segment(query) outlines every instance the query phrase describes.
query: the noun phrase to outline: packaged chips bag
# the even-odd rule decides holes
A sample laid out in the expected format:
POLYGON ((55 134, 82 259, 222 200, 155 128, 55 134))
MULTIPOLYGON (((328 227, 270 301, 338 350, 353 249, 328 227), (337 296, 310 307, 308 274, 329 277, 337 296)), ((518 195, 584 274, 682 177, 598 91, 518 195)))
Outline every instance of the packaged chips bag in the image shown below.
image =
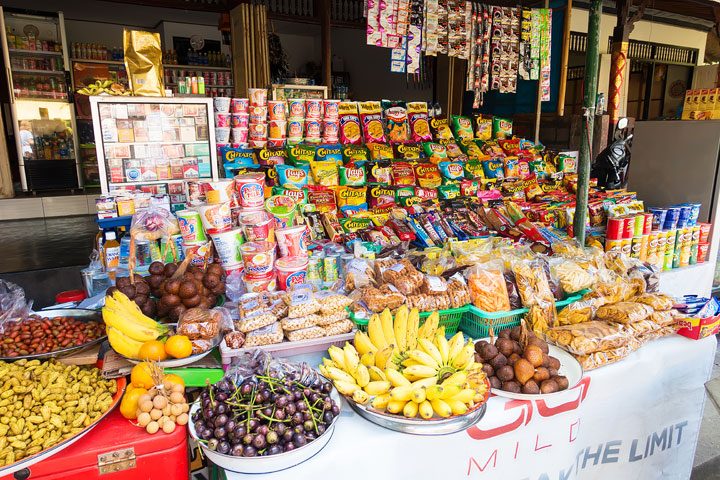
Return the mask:
POLYGON ((464 179, 464 170, 462 162, 450 161, 443 161, 438 164, 439 169, 441 173, 443 179, 443 183, 445 184, 453 182, 458 182, 464 179))
POLYGON ((341 102, 338 108, 340 125, 339 127, 340 141, 343 145, 351 144, 358 145, 362 143, 362 139, 360 121, 356 102, 341 102))
POLYGON ((513 121, 514 120, 500 117, 493 117, 492 122, 492 130, 494 139, 504 139, 512 137, 513 121))
POLYGON ((410 126, 411 136, 411 142, 423 142, 432 140, 432 135, 430 129, 427 104, 426 102, 408 102, 407 107, 408 118, 410 126))
POLYGON ((470 140, 474 138, 474 134, 473 129, 472 120, 468 117, 457 115, 452 115, 451 118, 452 125, 452 129, 454 133, 455 138, 459 140, 470 140))
POLYGON ((400 186, 415 186, 415 175, 413 167, 408 162, 394 162, 391 164, 392 184, 400 186))
POLYGON ((339 167, 339 182, 341 186, 355 186, 357 187, 366 185, 366 172, 364 166, 356 166, 352 163, 347 165, 339 167))
POLYGON ((382 104, 387 124, 387 137, 391 144, 407 143, 410 139, 409 131, 408 118, 405 102, 401 101, 382 100, 382 104))
POLYGON ((311 162, 315 160, 317 148, 316 146, 304 144, 299 144, 288 147, 288 163, 295 166, 300 166, 304 165, 309 166, 311 162))
POLYGON ((315 160, 320 161, 329 161, 334 162, 339 165, 343 164, 342 155, 342 146, 339 144, 322 144, 317 146, 315 156, 315 160))
POLYGON ((360 119, 365 143, 386 143, 386 139, 382 121, 382 111, 380 102, 376 101, 368 101, 366 102, 360 102, 358 105, 360 119))
POLYGON ((303 165, 295 167, 290 165, 276 165, 275 168, 278 178, 278 184, 283 187, 297 188, 300 189, 308 185, 309 177, 309 165, 303 165))
POLYGON ((430 162, 425 163, 417 163, 414 167, 417 184, 421 187, 430 189, 439 187, 442 183, 442 179, 438 165, 430 162))
POLYGON ((431 142, 423 142, 423 148, 426 155, 429 159, 429 161, 436 164, 442 161, 447 160, 448 156, 446 146, 439 143, 431 142))
POLYGON ((373 160, 379 160, 386 159, 391 160, 394 156, 393 152, 393 148, 389 145, 382 143, 367 143, 366 146, 370 153, 370 158, 373 160))
POLYGON ((364 145, 347 145, 342 147, 342 159, 344 163, 353 163, 357 165, 360 165, 366 161, 370 160, 369 152, 364 145))
POLYGON ((330 212, 335 212, 337 208, 335 193, 333 190, 327 187, 319 186, 309 186, 307 189, 308 203, 315 205, 316 211, 321 213, 330 212))
POLYGON ((390 160, 379 160, 377 161, 373 161, 367 162, 367 166, 366 170, 369 183, 379 183, 387 185, 392 185, 392 169, 390 160))
POLYGON ((337 207, 345 216, 362 211, 366 211, 368 207, 366 199, 366 188, 364 187, 339 186, 336 190, 337 207))
POLYGON ((162 51, 160 33, 124 29, 123 34, 124 58, 125 66, 133 96, 154 96, 165 97, 165 90, 163 80, 162 51))
POLYGON ((313 161, 310 163, 310 167, 315 186, 318 185, 330 187, 339 185, 338 166, 334 161, 313 161))
POLYGON ((405 144, 399 144, 393 146, 394 156, 395 159, 416 160, 420 158, 424 158, 426 156, 423 148, 421 144, 417 143, 409 143, 405 144))
POLYGON ((454 138, 446 117, 434 117, 430 119, 430 125, 434 140, 438 142, 445 140, 451 140, 454 138))
POLYGON ((395 200, 395 192, 393 188, 384 184, 370 184, 367 188, 367 200, 371 209, 390 204, 394 204, 395 200))
POLYGON ((475 138, 479 140, 486 141, 490 141, 493 137, 493 120, 490 118, 484 118, 481 116, 477 116, 475 120, 475 138))
POLYGON ((496 159, 484 160, 482 162, 483 171, 485 179, 492 180, 496 179, 500 180, 504 179, 504 163, 502 158, 494 158, 496 159))

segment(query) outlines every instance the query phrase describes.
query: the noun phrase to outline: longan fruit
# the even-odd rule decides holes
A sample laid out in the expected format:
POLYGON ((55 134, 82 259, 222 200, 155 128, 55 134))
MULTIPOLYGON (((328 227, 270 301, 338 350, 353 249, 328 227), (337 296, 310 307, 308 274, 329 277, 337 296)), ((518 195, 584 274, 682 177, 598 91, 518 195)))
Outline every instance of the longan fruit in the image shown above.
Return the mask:
POLYGON ((153 408, 149 413, 152 420, 156 421, 162 417, 162 413, 160 410, 156 409, 153 408))
POLYGON ((176 420, 177 424, 182 426, 187 424, 189 420, 189 417, 187 413, 183 413, 178 416, 177 416, 176 420))
POLYGON ((171 433, 175 430, 176 426, 175 422, 168 420, 163 424, 162 428, 165 433, 171 433))
POLYGON ((147 412, 142 412, 139 416, 138 414, 137 420, 138 424, 142 427, 146 427, 152 420, 149 413, 147 412))
POLYGON ((149 422, 146 427, 146 431, 150 434, 154 434, 159 430, 159 426, 157 422, 153 421, 149 422))

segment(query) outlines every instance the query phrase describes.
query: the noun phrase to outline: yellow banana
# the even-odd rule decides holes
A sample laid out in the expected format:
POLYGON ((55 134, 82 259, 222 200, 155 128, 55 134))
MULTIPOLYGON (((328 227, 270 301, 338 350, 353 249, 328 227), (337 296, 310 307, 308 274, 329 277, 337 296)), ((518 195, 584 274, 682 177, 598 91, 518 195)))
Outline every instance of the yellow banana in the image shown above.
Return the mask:
POLYGON ((461 389, 459 386, 455 385, 448 385, 446 386, 442 386, 443 390, 442 395, 441 393, 440 399, 445 400, 452 398, 456 395, 460 393, 461 389))
POLYGON ((359 364, 354 372, 354 377, 360 387, 365 387, 370 381, 370 377, 368 369, 365 365, 359 364))
POLYGON ((328 353, 333 361, 339 369, 349 371, 349 370, 346 366, 345 361, 344 350, 334 345, 328 348, 328 353))
POLYGON ((389 413, 398 414, 402 412, 404 407, 407 402, 405 401, 394 400, 390 400, 387 405, 387 410, 389 413))
POLYGON ((450 406, 453 415, 463 415, 468 412, 468 408, 466 404, 457 400, 449 399, 444 401, 450 406))
MULTIPOLYGON (((162 330, 164 334, 168 329, 168 327, 159 323, 144 315, 137 304, 131 300, 124 294, 118 290, 113 292, 112 297, 120 307, 121 310, 125 311, 128 315, 132 315, 135 321, 149 328, 156 328, 162 330)), ((106 296, 106 302, 108 301, 106 296)))
POLYGON ((359 330, 357 330, 354 339, 354 343, 355 347, 360 355, 366 354, 370 352, 374 353, 378 351, 378 347, 375 346, 366 333, 359 330))
POLYGON ((463 389, 449 400, 459 401, 468 404, 473 403, 475 395, 476 395, 476 391, 472 389, 463 389))
POLYGON ((366 392, 361 389, 358 389, 354 391, 352 395, 352 399, 357 403, 363 405, 369 402, 370 398, 370 397, 366 392))
POLYGON ((449 358, 453 359, 457 357, 460 352, 465 344, 464 337, 462 332, 458 332, 448 341, 449 347, 449 358))
POLYGON ((326 367, 327 372, 330 378, 334 381, 340 381, 350 383, 356 383, 356 380, 348 373, 338 368, 332 367, 326 367))
POLYGON ((382 395, 375 396, 371 402, 371 406, 376 409, 380 410, 384 410, 387 408, 388 404, 391 399, 389 394, 382 394, 382 395))
POLYGON ((417 344, 419 325, 419 312, 417 308, 412 308, 409 313, 407 323, 407 349, 413 349, 417 348, 417 344))
POLYGON ((377 314, 373 314, 370 318, 368 325, 368 336, 372 344, 376 346, 378 350, 381 350, 389 345, 390 342, 385 338, 380 318, 377 314))
POLYGON ((387 379, 384 372, 381 370, 376 366, 369 366, 368 369, 371 381, 386 381, 387 379))
POLYGON ((459 371, 454 373, 445 379, 441 384, 444 387, 454 385, 462 388, 465 384, 468 376, 466 372, 462 371, 459 371))
POLYGON ((387 361, 391 358, 393 352, 393 346, 387 346, 382 349, 375 354, 375 366, 384 371, 390 362, 387 361))
POLYGON ((391 383, 387 381, 372 381, 367 384, 364 389, 369 395, 376 396, 385 394, 389 392, 391 387, 391 383))
POLYGON ((380 320, 384 337, 388 344, 398 345, 395 337, 393 327, 393 317, 388 308, 385 308, 380 315, 380 320))
POLYGON ((439 315, 437 311, 434 311, 426 318, 424 323, 420 328, 418 333, 418 337, 428 339, 432 339, 434 336, 439 323, 439 315))
POLYGON ((436 329, 435 334, 436 336, 439 335, 443 337, 444 338, 446 337, 445 328, 445 326, 443 325, 441 326, 440 326, 436 329))
POLYGON ((139 352, 142 342, 137 341, 127 336, 120 331, 112 327, 106 327, 109 343, 115 351, 128 358, 137 359, 139 358, 139 352))
POLYGON ((453 357, 450 357, 452 366, 456 368, 460 368, 466 365, 471 359, 474 363, 474 354, 475 354, 473 342, 469 341, 461 348, 460 353, 453 357))
POLYGON ((360 357, 360 363, 363 365, 367 367, 374 366, 375 364, 375 356, 374 352, 370 351, 365 353, 360 357))
POLYGON ((414 365, 421 365, 421 363, 411 358, 407 358, 401 362, 401 365, 404 367, 408 367, 414 365))
POLYGON ((417 416, 419 407, 418 403, 417 403, 413 401, 408 401, 405 405, 403 409, 403 415, 408 418, 414 418, 417 416))
POLYGON ((427 399, 419 404, 419 410, 420 416, 424 419, 429 419, 433 417, 433 408, 431 404, 427 399))
POLYGON ((395 387, 406 386, 410 386, 411 382, 406 378, 402 374, 396 370, 390 369, 386 369, 385 374, 388 380, 395 387))
POLYGON ((435 339, 434 343, 438 350, 440 354, 441 358, 441 365, 448 365, 448 360, 449 348, 448 343, 444 335, 437 333, 435 339))
POLYGON ((427 354, 435 361, 437 365, 443 365, 442 358, 440 352, 436 346, 429 340, 421 337, 418 341, 420 348, 427 354))
POLYGON ((357 384, 353 382, 339 381, 335 380, 334 384, 339 393, 345 396, 351 397, 355 392, 361 388, 357 384))
POLYGON ((344 360, 345 370, 352 374, 354 373, 360 363, 360 359, 358 353, 355 349, 350 343, 346 342, 343 348, 344 356, 344 360))
POLYGON ((422 365, 414 365, 404 369, 403 374, 408 380, 413 381, 419 380, 423 378, 435 377, 437 374, 437 369, 428 366, 422 365))
POLYGON ((419 364, 428 366, 437 369, 439 366, 436 360, 430 355, 417 349, 407 351, 409 358, 415 361, 419 364))
POLYGON ((419 404, 426 400, 426 388, 422 387, 415 387, 412 389, 411 396, 411 400, 419 404))
POLYGON ((392 389, 390 393, 392 400, 405 401, 409 401, 411 397, 412 391, 412 386, 408 385, 403 386, 398 386, 392 389))
POLYGON ((410 384, 414 387, 412 388, 417 388, 421 387, 428 388, 432 386, 437 384, 437 377, 427 377, 429 378, 424 378, 413 382, 410 384))
POLYGON ((445 418, 452 416, 452 410, 450 406, 444 401, 440 399, 434 399, 436 400, 431 400, 431 404, 433 409, 438 416, 445 418))
POLYGON ((431 401, 436 400, 434 399, 439 399, 443 393, 443 387, 439 385, 432 385, 426 389, 426 398, 431 401))
POLYGON ((131 316, 122 316, 112 308, 106 306, 102 308, 102 313, 103 319, 106 325, 115 328, 134 340, 143 342, 156 339, 161 336, 161 332, 156 329, 147 327, 135 322, 131 316))
POLYGON ((398 309, 395 316, 393 324, 394 337, 398 348, 403 353, 407 348, 407 332, 408 310, 407 306, 403 304, 398 309))
POLYGON ((334 361, 331 360, 326 357, 323 357, 322 360, 322 364, 325 366, 332 366, 337 368, 337 366, 334 361))

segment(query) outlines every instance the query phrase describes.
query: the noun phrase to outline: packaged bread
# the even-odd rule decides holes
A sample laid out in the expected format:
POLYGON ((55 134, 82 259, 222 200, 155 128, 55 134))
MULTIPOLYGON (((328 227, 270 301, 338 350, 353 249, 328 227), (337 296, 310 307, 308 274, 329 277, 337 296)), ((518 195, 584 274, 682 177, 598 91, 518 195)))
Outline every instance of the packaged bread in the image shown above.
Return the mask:
POLYGON ((491 266, 475 266, 469 268, 466 272, 470 295, 473 305, 481 310, 488 312, 502 312, 510 310, 510 302, 503 272, 500 268, 494 268, 491 266))
POLYGON ((282 342, 284 337, 282 329, 279 322, 276 322, 256 330, 247 333, 244 345, 243 346, 244 348, 261 346, 279 343, 282 342))
POLYGON ((412 264, 408 259, 403 259, 382 271, 382 278, 384 282, 394 285, 401 294, 408 295, 418 291, 423 281, 423 276, 412 264))
POLYGON ((235 329, 241 332, 246 333, 269 325, 277 321, 277 317, 265 309, 259 311, 255 311, 235 321, 235 329))
POLYGON ((311 327, 317 325, 317 321, 320 317, 316 314, 312 314, 301 317, 291 318, 285 318, 280 321, 282 327, 287 335, 287 332, 311 327))
POLYGON ((651 307, 656 311, 666 311, 672 309, 675 301, 668 295, 660 293, 644 293, 632 299, 635 302, 642 303, 651 307))
POLYGON ((598 320, 608 321, 618 323, 627 324, 637 322, 643 320, 653 313, 653 308, 642 303, 628 302, 619 302, 612 304, 604 305, 597 310, 595 315, 598 320))
POLYGON ((311 339, 318 338, 326 336, 326 332, 324 328, 316 326, 312 326, 307 328, 286 332, 286 335, 289 341, 298 341, 311 339))
POLYGON ((595 309, 591 302, 585 301, 579 301, 570 304, 557 313, 557 325, 572 325, 589 321, 593 319, 595 309))
POLYGON ((323 315, 317 315, 316 325, 319 326, 325 327, 348 318, 350 313, 344 309, 331 314, 323 315))
POLYGON ((370 311, 375 312, 380 312, 386 308, 393 310, 397 308, 405 302, 405 297, 403 294, 396 290, 391 289, 389 285, 383 285, 379 288, 371 287, 366 287, 362 290, 360 298, 367 306, 370 311))
POLYGON ((621 324, 599 321, 598 320, 573 325, 559 326, 550 329, 545 332, 545 337, 552 343, 576 355, 585 355, 600 351, 614 349, 626 345, 632 337, 621 324))
POLYGON ((354 327, 354 323, 349 319, 345 319, 333 323, 326 326, 322 327, 325 331, 325 335, 328 336, 339 335, 345 333, 351 332, 354 327))
POLYGON ((624 358, 641 346, 641 342, 637 339, 631 338, 628 343, 620 347, 603 351, 596 352, 586 355, 578 355, 576 358, 584 370, 590 370, 622 360, 624 358))

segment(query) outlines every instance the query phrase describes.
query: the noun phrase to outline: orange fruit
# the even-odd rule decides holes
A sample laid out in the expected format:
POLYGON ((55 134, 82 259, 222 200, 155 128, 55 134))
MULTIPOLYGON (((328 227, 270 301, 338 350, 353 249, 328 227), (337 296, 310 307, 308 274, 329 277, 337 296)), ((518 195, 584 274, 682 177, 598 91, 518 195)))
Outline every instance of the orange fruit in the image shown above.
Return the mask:
POLYGON ((192 345, 187 336, 181 335, 174 335, 169 337, 164 346, 165 352, 170 356, 176 358, 186 358, 192 354, 192 345))
POLYGON ((144 388, 133 388, 133 389, 125 392, 120 405, 120 412, 124 418, 132 420, 137 418, 138 399, 148 391, 144 388))
POLYGON ((139 355, 138 355, 141 360, 146 360, 161 361, 167 359, 167 354, 165 351, 165 347, 163 343, 157 340, 151 340, 143 343, 139 350, 139 355))
POLYGON ((163 380, 174 384, 177 384, 185 386, 185 383, 183 379, 179 376, 175 374, 166 374, 163 380))
POLYGON ((131 373, 131 384, 135 387, 141 387, 145 389, 149 389, 153 387, 155 383, 152 378, 150 366, 147 362, 142 362, 137 364, 132 368, 131 373))

